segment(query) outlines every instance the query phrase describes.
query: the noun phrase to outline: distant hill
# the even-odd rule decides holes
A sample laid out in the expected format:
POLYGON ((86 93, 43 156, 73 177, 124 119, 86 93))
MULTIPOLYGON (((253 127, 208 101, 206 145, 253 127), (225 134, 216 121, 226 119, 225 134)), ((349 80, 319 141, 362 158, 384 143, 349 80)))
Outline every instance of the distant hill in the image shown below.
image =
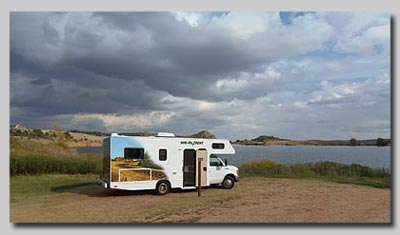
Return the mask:
POLYGON ((270 136, 262 135, 254 139, 252 139, 252 141, 263 142, 269 141, 280 140, 287 140, 289 139, 284 139, 273 136, 270 136))
POLYGON ((13 124, 11 125, 10 126, 10 130, 16 130, 25 131, 29 131, 30 129, 23 126, 19 124, 13 124))
POLYGON ((110 134, 108 133, 97 131, 89 131, 81 130, 73 129, 75 130, 71 130, 68 132, 78 133, 82 133, 90 135, 101 136, 106 136, 110 134))
POLYGON ((266 146, 271 145, 269 146, 282 145, 289 146, 302 145, 325 146, 384 146, 391 146, 391 139, 380 139, 382 138, 363 140, 354 140, 354 144, 352 144, 350 139, 348 140, 317 140, 319 139, 313 140, 295 140, 285 139, 273 136, 262 135, 258 137, 250 140, 246 139, 244 140, 237 140, 231 143, 242 145, 259 145, 266 146), (379 144, 377 143, 379 139, 379 144))
MULTIPOLYGON (((60 132, 63 133, 64 144, 70 147, 79 147, 98 146, 102 146, 102 142, 103 138, 106 134, 101 132, 93 131, 82 131, 76 130, 64 131, 60 129, 60 132)), ((50 130, 36 129, 25 127, 19 124, 14 124, 9 126, 10 134, 10 138, 24 139, 28 139, 39 142, 44 143, 57 142, 59 138, 55 130, 50 130)))
POLYGON ((195 138, 202 138, 213 139, 217 139, 217 137, 215 135, 208 131, 204 130, 200 131, 200 132, 190 135, 184 137, 195 138))

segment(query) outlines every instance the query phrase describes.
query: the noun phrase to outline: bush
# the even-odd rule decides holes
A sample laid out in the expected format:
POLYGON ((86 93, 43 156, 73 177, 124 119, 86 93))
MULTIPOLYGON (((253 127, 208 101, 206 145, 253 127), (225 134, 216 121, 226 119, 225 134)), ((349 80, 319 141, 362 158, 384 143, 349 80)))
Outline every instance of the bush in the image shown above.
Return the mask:
POLYGON ((377 146, 387 146, 387 141, 381 138, 378 138, 377 141, 377 146))
POLYGON ((326 162, 305 163, 289 164, 282 164, 278 163, 268 160, 263 160, 254 162, 243 163, 239 168, 241 174, 246 175, 280 176, 309 177, 381 177, 390 177, 390 173, 384 169, 375 169, 357 164, 346 165, 339 163, 326 161, 326 162))
POLYGON ((356 164, 347 165, 339 163, 333 162, 298 163, 296 164, 282 164, 267 160, 263 160, 254 162, 244 163, 239 167, 239 172, 241 176, 256 176, 273 177, 296 178, 315 178, 326 179, 338 182, 344 182, 364 184, 380 187, 390 187, 390 173, 384 169, 376 169, 356 164))
POLYGON ((268 160, 262 160, 260 161, 247 163, 243 163, 240 167, 241 174, 262 175, 281 175, 286 174, 287 169, 286 169, 284 165, 268 160))

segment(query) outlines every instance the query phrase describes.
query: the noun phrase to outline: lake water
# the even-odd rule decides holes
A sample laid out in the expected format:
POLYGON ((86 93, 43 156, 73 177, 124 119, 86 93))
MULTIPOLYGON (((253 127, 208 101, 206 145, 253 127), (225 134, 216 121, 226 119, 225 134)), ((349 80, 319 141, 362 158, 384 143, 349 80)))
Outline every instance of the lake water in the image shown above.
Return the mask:
MULTIPOLYGON (((299 163, 323 161, 332 161, 347 164, 355 163, 375 168, 383 168, 390 169, 390 147, 360 146, 279 146, 251 146, 233 145, 236 151, 236 155, 222 155, 222 157, 227 159, 228 164, 236 165, 238 166, 243 163, 265 159, 272 160, 281 163, 299 163)), ((102 153, 102 147, 83 147, 81 148, 77 148, 77 153, 86 153, 91 152, 98 153, 102 153)))

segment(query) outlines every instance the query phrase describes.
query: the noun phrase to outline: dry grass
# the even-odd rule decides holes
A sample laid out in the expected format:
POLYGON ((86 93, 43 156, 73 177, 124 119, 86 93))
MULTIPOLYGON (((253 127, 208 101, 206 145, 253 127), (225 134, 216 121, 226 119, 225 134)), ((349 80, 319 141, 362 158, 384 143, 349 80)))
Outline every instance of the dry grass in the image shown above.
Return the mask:
MULTIPOLYGON (((69 147, 100 147, 102 146, 102 142, 104 137, 89 134, 81 133, 69 132, 73 139, 69 139, 65 140, 65 145, 69 147)), ((58 142, 56 137, 42 138, 33 138, 22 136, 13 136, 13 138, 23 140, 29 140, 29 141, 38 143, 43 144, 50 144, 58 142)))
POLYGON ((71 147, 100 147, 102 146, 102 142, 104 137, 100 136, 93 135, 82 133, 80 133, 70 132, 70 135, 74 138, 66 143, 71 147))

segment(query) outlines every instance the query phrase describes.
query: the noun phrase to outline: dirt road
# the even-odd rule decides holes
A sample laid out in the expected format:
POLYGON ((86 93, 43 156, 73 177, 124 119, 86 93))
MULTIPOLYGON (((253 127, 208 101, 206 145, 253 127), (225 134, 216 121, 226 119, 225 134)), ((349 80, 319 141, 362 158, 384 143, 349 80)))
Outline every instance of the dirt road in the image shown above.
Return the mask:
POLYGON ((138 223, 147 222, 224 223, 365 223, 389 223, 391 218, 390 209, 390 189, 381 189, 370 187, 310 180, 255 178, 245 178, 231 190, 212 188, 202 190, 202 197, 198 199, 196 191, 173 192, 164 196, 159 196, 148 193, 138 193, 115 191, 107 191, 95 185, 89 185, 78 187, 59 189, 53 189, 52 193, 11 201, 11 207, 10 218, 11 222, 107 222, 138 223))

